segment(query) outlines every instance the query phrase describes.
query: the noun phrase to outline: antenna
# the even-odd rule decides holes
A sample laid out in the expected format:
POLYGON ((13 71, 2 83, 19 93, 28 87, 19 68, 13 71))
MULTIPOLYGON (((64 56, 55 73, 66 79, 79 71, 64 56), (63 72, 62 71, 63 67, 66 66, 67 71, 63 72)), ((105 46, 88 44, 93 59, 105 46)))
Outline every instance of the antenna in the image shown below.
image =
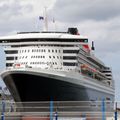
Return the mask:
POLYGON ((92 41, 92 45, 91 50, 93 50, 94 52, 95 48, 94 45, 94 41, 92 41))
POLYGON ((48 22, 47 11, 47 7, 45 7, 44 12, 44 31, 48 31, 48 22))

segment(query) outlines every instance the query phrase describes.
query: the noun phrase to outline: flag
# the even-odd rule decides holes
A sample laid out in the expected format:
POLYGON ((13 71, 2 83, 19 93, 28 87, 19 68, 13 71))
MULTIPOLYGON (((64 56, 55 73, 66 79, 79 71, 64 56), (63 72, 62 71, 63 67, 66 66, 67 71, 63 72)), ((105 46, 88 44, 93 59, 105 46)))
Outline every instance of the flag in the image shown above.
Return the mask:
POLYGON ((44 17, 43 16, 39 16, 39 20, 44 20, 44 17))

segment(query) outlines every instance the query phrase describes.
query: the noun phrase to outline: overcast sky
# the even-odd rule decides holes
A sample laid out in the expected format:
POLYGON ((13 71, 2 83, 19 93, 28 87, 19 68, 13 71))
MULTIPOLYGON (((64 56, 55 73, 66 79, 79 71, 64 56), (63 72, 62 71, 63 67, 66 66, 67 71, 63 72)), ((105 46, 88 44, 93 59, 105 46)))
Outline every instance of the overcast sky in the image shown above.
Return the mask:
MULTIPOLYGON (((13 34, 20 31, 35 31, 42 30, 43 28, 43 22, 38 19, 39 16, 43 16, 43 13, 44 7, 47 7, 49 25, 49 29, 53 29, 54 28, 52 22, 53 18, 55 19, 56 23, 56 28, 59 32, 60 30, 67 31, 68 26, 69 27, 78 27, 80 34, 87 36, 88 36, 90 45, 91 41, 95 41, 95 52, 96 56, 100 58, 104 63, 111 67, 112 67, 113 72, 113 76, 116 82, 115 81, 116 89, 116 100, 120 100, 120 63, 119 64, 120 58, 120 46, 119 48, 120 42, 119 38, 120 34, 120 0, 73 0, 20 0, 0 0, 0 36, 6 35, 13 34)), ((0 68, 2 69, 4 66, 4 59, 5 61, 4 54, 2 48, 0 48, 0 68)))

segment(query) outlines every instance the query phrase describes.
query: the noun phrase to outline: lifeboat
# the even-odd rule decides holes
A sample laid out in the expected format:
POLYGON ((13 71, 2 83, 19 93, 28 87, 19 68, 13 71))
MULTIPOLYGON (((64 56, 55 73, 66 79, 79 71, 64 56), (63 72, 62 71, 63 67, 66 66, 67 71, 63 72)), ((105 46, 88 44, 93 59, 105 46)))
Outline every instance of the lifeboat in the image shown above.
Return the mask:
POLYGON ((26 68, 26 65, 18 63, 16 63, 12 66, 15 68, 26 68))
POLYGON ((85 64, 82 64, 81 66, 81 70, 87 71, 95 73, 97 72, 96 69, 92 68, 89 66, 85 64))

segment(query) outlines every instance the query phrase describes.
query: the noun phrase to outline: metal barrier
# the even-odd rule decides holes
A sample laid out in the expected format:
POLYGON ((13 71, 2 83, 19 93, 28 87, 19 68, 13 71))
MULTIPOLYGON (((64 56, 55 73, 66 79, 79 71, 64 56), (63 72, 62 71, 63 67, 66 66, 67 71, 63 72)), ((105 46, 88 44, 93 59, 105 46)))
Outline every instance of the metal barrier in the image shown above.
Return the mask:
MULTIPOLYGON (((107 120, 117 120, 117 119, 120 115, 119 114, 119 112, 117 112, 118 114, 115 114, 114 103, 115 102, 109 101, 52 101, 52 104, 51 101, 31 102, 12 102, 4 101, 5 103, 5 108, 3 108, 5 111, 2 110, 2 111, 1 115, 5 115, 3 120, 107 120), (3 112, 5 113, 3 114, 2 114, 3 112), (114 118, 116 117, 116 119, 114 118)), ((3 103, 1 101, 0 105, 1 107, 3 103)), ((1 117, 2 120, 2 116, 1 117)))

